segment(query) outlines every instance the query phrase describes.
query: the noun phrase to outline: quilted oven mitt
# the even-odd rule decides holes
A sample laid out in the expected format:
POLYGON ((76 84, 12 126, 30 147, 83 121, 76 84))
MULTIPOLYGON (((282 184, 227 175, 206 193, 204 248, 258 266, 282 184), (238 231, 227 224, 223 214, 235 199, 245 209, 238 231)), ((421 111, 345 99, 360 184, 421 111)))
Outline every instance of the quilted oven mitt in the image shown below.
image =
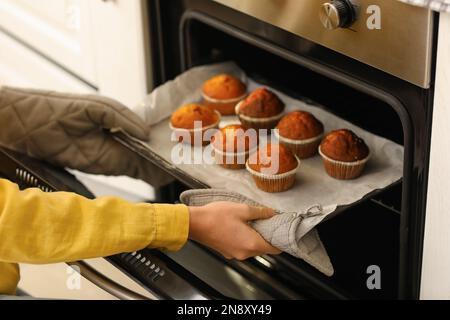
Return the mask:
POLYGON ((119 143, 115 141, 109 131, 115 129, 119 129, 136 138, 145 141, 149 140, 149 129, 138 116, 117 101, 99 96, 67 94, 45 91, 7 87, 1 87, 0 92, 0 145, 8 149, 57 165, 93 174, 114 175, 125 175, 143 180, 156 187, 168 183, 171 179, 163 172, 139 156, 131 152, 119 143))
MULTIPOLYGON (((334 272, 333 266, 316 229, 313 229, 304 236, 299 235, 299 227, 304 220, 314 216, 323 214, 321 206, 317 205, 307 209, 303 212, 291 213, 278 212, 275 216, 269 219, 255 221, 250 224, 264 239, 275 247, 291 255, 303 260, 327 276, 332 276, 334 272)), ((260 204, 237 193, 215 189, 201 189, 199 190, 190 190, 181 194, 180 201, 184 204, 191 206, 203 206, 215 201, 228 201, 246 204, 252 206, 261 207, 260 204)))

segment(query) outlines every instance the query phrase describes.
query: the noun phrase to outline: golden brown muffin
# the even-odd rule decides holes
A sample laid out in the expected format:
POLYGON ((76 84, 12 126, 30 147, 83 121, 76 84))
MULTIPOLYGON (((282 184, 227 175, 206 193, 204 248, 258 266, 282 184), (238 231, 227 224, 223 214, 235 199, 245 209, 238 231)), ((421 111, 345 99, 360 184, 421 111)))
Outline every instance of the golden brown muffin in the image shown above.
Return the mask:
POLYGON ((300 164, 290 150, 282 145, 276 144, 269 144, 265 147, 257 149, 259 150, 253 155, 249 159, 247 163, 247 169, 251 174, 256 185, 262 191, 273 193, 285 191, 289 189, 295 184, 296 176, 296 170, 300 164), (272 174, 268 174, 267 170, 272 171, 278 166, 278 170, 272 174), (275 165, 274 160, 279 163, 275 165))
POLYGON ((313 138, 321 135, 324 131, 324 127, 322 123, 314 117, 311 113, 302 111, 294 111, 284 116, 281 120, 277 126, 277 128, 279 131, 279 135, 286 138, 296 140, 303 140, 313 138))
POLYGON ((202 89, 203 95, 203 101, 204 105, 219 112, 223 115, 234 115, 236 105, 245 97, 247 89, 246 85, 236 78, 226 74, 221 74, 212 78, 205 82, 202 89))
POLYGON ((324 125, 310 113, 301 111, 295 111, 284 116, 278 124, 276 134, 281 144, 282 144, 291 150, 298 158, 303 159, 311 157, 317 154, 318 148, 321 142, 324 130, 324 125))
POLYGON ((320 146, 321 152, 327 157, 333 160, 345 162, 352 162, 362 160, 368 157, 369 153, 369 149, 365 142, 354 133, 347 129, 339 129, 341 130, 332 131, 325 137, 320 146))
POLYGON ((205 106, 198 104, 188 104, 181 107, 175 111, 172 115, 171 119, 171 123, 174 128, 185 129, 194 129, 194 125, 196 121, 202 121, 202 127, 206 127, 211 126, 215 124, 220 120, 218 114, 213 110, 205 106))
POLYGON ((279 144, 268 144, 267 146, 262 148, 258 148, 256 156, 256 161, 249 162, 249 167, 253 170, 257 172, 262 172, 264 168, 270 168, 273 161, 278 161, 279 164, 277 172, 274 174, 280 174, 288 172, 294 170, 298 165, 298 161, 290 150, 284 146, 279 144))
POLYGON ((206 81, 203 86, 203 94, 210 98, 220 100, 224 100, 233 99, 241 97, 245 94, 247 89, 245 84, 238 79, 230 75, 226 74, 220 74, 206 81))
POLYGON ((256 133, 254 137, 249 137, 247 130, 240 125, 228 125, 215 134, 212 139, 212 145, 214 149, 214 154, 217 164, 218 164, 225 168, 235 170, 240 169, 244 169, 246 162, 249 157, 251 152, 256 148, 258 139, 256 133))
POLYGON ((243 126, 236 124, 226 126, 219 131, 213 136, 212 143, 215 148, 224 152, 244 152, 250 150, 250 144, 252 144, 254 148, 257 144, 257 138, 255 134, 255 141, 251 141, 250 136, 246 134, 247 130, 243 126))
POLYGON ((255 118, 268 118, 276 116, 280 114, 284 111, 285 106, 283 102, 279 98, 279 97, 267 89, 265 88, 259 88, 250 94, 241 104, 239 108, 239 113, 245 116, 255 118))

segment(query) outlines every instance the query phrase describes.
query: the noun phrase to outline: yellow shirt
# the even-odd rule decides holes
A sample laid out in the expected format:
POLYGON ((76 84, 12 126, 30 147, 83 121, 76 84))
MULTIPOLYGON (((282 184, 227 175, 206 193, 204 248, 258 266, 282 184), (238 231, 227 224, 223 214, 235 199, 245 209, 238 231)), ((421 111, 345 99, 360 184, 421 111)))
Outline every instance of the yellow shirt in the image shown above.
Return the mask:
POLYGON ((187 207, 183 205, 135 204, 113 197, 105 197, 94 200, 90 200, 72 193, 59 192, 55 193, 45 193, 37 189, 19 190, 18 186, 6 180, 0 179, 0 294, 14 294, 20 277, 17 263, 43 264, 74 261, 96 257, 108 256, 124 252, 131 252, 149 247, 173 251, 180 249, 187 241, 189 224, 189 212, 187 207))

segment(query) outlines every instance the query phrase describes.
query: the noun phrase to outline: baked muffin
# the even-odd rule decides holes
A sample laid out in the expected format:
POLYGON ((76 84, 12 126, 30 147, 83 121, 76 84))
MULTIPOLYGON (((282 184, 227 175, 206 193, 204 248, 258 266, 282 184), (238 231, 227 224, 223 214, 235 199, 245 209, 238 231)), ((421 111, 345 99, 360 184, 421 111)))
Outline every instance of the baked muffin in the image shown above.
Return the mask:
POLYGON ((281 118, 285 107, 284 103, 281 101, 277 95, 265 88, 259 88, 253 92, 244 100, 236 106, 236 114, 238 114, 240 120, 244 127, 258 129, 273 129, 281 118))
POLYGON ((203 146, 209 144, 209 141, 205 140, 203 136, 206 130, 214 128, 217 128, 221 118, 220 113, 205 106, 198 104, 188 104, 179 108, 172 114, 171 121, 171 127, 179 137, 180 142, 188 143, 188 139, 190 144, 195 145, 196 143, 196 138, 200 140, 203 146), (201 127, 195 127, 199 122, 201 127))
POLYGON ((338 179, 355 179, 361 175, 370 156, 370 150, 364 141, 351 131, 346 129, 340 129, 329 133, 323 140, 319 148, 319 152, 323 158, 326 171, 331 177, 338 179))
POLYGON ((251 173, 258 188, 266 192, 270 192, 272 193, 285 191, 289 189, 295 184, 296 172, 300 165, 300 162, 290 150, 281 144, 266 144, 268 145, 258 148, 256 153, 252 154, 247 162, 247 170, 251 173))
POLYGON ((280 142, 288 148, 301 159, 309 158, 316 154, 322 138, 323 137, 324 127, 322 123, 314 117, 311 113, 302 111, 294 111, 284 116, 278 124, 275 133, 280 142))
POLYGON ((250 132, 240 125, 236 124, 237 125, 229 125, 224 127, 213 136, 212 141, 212 145, 215 155, 216 163, 228 169, 244 169, 246 161, 249 157, 250 153, 256 149, 258 138, 256 132, 250 132))
POLYGON ((205 105, 219 112, 223 115, 234 115, 236 104, 245 98, 247 90, 246 85, 236 78, 227 74, 220 74, 206 81, 203 85, 202 89, 203 101, 205 105))

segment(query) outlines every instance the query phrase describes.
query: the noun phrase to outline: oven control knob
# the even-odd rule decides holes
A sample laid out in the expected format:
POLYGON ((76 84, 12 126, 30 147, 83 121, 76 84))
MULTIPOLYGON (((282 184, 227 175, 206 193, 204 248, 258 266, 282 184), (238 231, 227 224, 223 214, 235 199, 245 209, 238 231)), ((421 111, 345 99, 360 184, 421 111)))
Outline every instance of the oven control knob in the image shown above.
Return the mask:
POLYGON ((348 0, 333 0, 323 4, 320 10, 320 19, 324 27, 329 30, 333 30, 339 28, 344 28, 349 26, 355 22, 356 18, 356 11, 354 5, 348 0))

